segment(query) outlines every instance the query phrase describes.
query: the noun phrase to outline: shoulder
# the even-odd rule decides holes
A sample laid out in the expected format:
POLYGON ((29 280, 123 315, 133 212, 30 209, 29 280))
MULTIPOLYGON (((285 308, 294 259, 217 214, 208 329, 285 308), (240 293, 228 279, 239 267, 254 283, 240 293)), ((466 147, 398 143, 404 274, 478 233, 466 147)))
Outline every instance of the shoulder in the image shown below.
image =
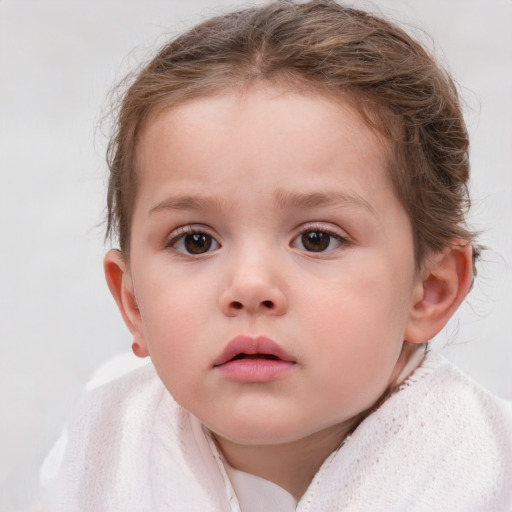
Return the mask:
POLYGON ((162 405, 168 411, 171 418, 178 413, 179 407, 167 391, 159 378, 153 365, 149 362, 143 366, 136 368, 121 376, 103 384, 95 386, 89 386, 68 424, 69 443, 86 447, 88 442, 92 443, 98 446, 104 445, 110 452, 116 446, 125 448, 128 439, 132 438, 133 443, 137 444, 137 438, 142 431, 147 437, 154 429, 155 416, 161 413, 162 405))
POLYGON ((116 359, 101 367, 87 384, 83 395, 69 418, 65 427, 60 437, 46 458, 41 469, 41 481, 45 486, 52 480, 61 469, 64 459, 73 455, 75 459, 81 454, 85 459, 90 443, 94 443, 98 446, 105 442, 114 431, 118 431, 127 417, 134 416, 129 412, 134 409, 149 411, 152 403, 160 401, 164 389, 156 374, 154 367, 150 364, 128 369, 125 364, 120 372, 119 360, 116 359), (144 407, 140 407, 139 393, 143 396, 144 407))
POLYGON ((428 354, 425 361, 401 387, 395 396, 391 398, 390 406, 406 411, 410 414, 415 408, 415 415, 431 421, 434 417, 438 427, 443 427, 449 430, 464 431, 473 436, 483 432, 496 434, 509 445, 512 441, 510 434, 512 430, 512 403, 501 399, 491 393, 440 355, 433 352, 428 354))
POLYGON ((334 466, 339 477, 349 482, 352 503, 383 507, 387 510, 399 511, 484 511, 512 509, 512 417, 510 404, 494 396, 439 355, 432 353, 404 384, 374 412, 362 422, 335 457, 334 466))
POLYGON ((78 403, 68 422, 68 429, 71 435, 75 434, 87 437, 92 434, 99 436, 102 430, 106 432, 119 427, 121 423, 133 415, 134 409, 146 414, 155 408, 165 390, 158 377, 152 364, 147 364, 112 380, 99 385, 95 377, 87 387, 82 397, 78 403))
POLYGON ((421 439, 421 447, 411 438, 410 443, 431 458, 437 456, 442 458, 449 454, 451 462, 465 464, 466 469, 473 469, 480 474, 487 465, 491 473, 506 462, 510 468, 512 461, 512 404, 496 397, 437 353, 430 353, 424 363, 388 401, 378 413, 382 420, 389 419, 400 425, 404 430, 417 439, 421 439))
POLYGON ((44 486, 41 502, 44 509, 64 512, 98 510, 134 511, 143 509, 151 500, 145 475, 149 462, 148 456, 154 445, 155 431, 162 408, 166 410, 171 421, 176 421, 180 415, 178 407, 159 379, 153 366, 149 363, 102 384, 102 379, 96 379, 86 392, 67 424, 61 437, 44 462, 40 477, 44 486))
POLYGON ((434 503, 437 496, 442 496, 446 505, 452 503, 450 510, 495 510, 491 507, 512 506, 511 484, 512 480, 512 404, 495 396, 437 353, 430 353, 421 367, 381 411, 381 418, 399 425, 400 433, 395 439, 397 450, 402 450, 405 465, 411 470, 416 466, 430 471, 428 486, 422 491, 426 504, 434 503))

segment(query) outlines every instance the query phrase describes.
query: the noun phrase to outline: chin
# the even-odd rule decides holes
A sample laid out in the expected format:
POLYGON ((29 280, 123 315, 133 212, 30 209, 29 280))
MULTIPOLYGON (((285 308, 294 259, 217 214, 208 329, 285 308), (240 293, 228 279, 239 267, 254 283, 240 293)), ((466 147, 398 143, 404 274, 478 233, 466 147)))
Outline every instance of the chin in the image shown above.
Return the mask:
POLYGON ((214 435, 219 436, 233 443, 249 446, 264 445, 277 445, 291 443, 307 437, 316 431, 314 427, 310 429, 298 428, 297 423, 292 424, 288 421, 276 422, 267 416, 259 421, 231 421, 229 425, 211 425, 205 424, 214 435))

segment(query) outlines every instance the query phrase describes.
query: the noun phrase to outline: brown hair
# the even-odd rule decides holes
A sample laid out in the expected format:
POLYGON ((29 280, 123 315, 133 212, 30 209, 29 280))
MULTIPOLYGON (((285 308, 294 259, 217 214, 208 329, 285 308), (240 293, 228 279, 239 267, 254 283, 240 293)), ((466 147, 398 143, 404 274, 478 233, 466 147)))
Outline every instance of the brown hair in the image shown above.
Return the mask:
POLYGON ((390 141, 389 172, 397 195, 410 218, 414 235, 416 262, 420 265, 428 251, 442 249, 454 239, 472 242, 475 235, 466 228, 464 219, 469 203, 467 184, 469 174, 468 137, 454 83, 421 45, 396 26, 371 14, 343 6, 332 0, 315 0, 308 2, 278 1, 262 7, 255 7, 212 18, 166 44, 151 62, 139 73, 119 104, 116 130, 109 144, 107 156, 110 172, 108 197, 107 237, 117 234, 122 252, 129 252, 131 220, 137 187, 136 151, 138 139, 149 116, 193 98, 214 94, 222 89, 246 87, 256 82, 290 85, 349 97, 367 122, 390 141))

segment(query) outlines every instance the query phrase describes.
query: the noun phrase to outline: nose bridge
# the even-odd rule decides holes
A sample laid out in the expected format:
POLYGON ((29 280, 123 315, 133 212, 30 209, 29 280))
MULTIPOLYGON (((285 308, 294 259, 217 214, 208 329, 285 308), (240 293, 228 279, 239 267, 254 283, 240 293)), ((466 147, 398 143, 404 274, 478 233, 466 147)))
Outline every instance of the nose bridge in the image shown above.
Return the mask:
POLYGON ((234 249, 227 263, 227 275, 226 286, 221 298, 221 304, 224 311, 230 314, 242 311, 250 313, 259 312, 282 314, 286 308, 286 297, 282 285, 282 277, 278 270, 278 256, 275 252, 275 247, 270 247, 265 243, 261 242, 257 243, 253 241, 244 242, 234 249))

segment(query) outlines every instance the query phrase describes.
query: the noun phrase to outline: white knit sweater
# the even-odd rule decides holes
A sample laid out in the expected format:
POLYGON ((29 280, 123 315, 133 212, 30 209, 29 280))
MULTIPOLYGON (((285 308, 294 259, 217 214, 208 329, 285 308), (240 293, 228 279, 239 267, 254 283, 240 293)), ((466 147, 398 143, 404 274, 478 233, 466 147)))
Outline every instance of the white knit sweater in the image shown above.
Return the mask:
MULTIPOLYGON (((297 506, 299 512, 512 512, 512 405, 492 396, 438 355, 430 352, 420 367, 381 407, 366 418, 344 444, 326 460, 297 506)), ((176 403, 162 385, 152 366, 148 365, 88 393, 69 425, 65 453, 58 474, 50 484, 38 510, 46 512, 178 512, 240 511, 240 505, 215 446, 198 421, 176 403)))

